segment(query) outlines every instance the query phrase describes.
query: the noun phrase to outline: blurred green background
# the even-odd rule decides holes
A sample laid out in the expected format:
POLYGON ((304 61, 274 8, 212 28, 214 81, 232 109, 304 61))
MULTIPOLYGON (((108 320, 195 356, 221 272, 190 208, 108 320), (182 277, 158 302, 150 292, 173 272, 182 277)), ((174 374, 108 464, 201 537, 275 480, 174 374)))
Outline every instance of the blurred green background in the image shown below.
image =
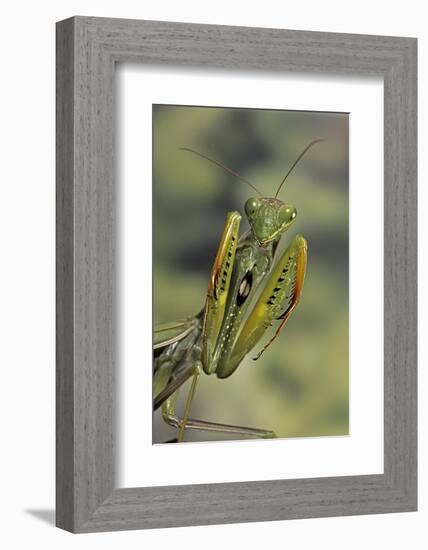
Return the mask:
MULTIPOLYGON (((322 137, 325 141, 311 148, 288 178, 279 198, 296 206, 298 214, 295 223, 283 237, 276 258, 280 256, 294 234, 302 233, 308 241, 308 267, 301 301, 280 336, 256 363, 251 353, 230 378, 221 381, 214 376, 200 376, 191 416, 214 421, 275 430, 279 437, 321 436, 347 434, 349 425, 348 380, 348 114, 341 113, 153 105, 153 175, 154 323, 176 320, 198 313, 204 302, 210 272, 228 211, 237 210, 244 214, 244 202, 255 193, 242 182, 207 161, 187 152, 179 151, 179 147, 191 147, 222 162, 248 179, 266 196, 273 196, 286 171, 309 142, 322 137)), ((159 410, 154 416, 153 443, 162 442, 176 436, 175 431, 164 423, 159 410)), ((186 441, 236 439, 240 437, 187 430, 186 441)), ((182 388, 177 409, 181 410, 188 386, 182 388)), ((243 218, 240 231, 248 229, 248 222, 243 218)))

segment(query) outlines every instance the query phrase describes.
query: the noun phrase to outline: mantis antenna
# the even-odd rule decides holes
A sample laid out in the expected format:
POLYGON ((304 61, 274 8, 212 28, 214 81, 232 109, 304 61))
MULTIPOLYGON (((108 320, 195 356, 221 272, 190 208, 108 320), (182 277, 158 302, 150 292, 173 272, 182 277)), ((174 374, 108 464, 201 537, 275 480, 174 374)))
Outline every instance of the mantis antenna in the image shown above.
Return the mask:
POLYGON ((275 198, 277 198, 280 191, 285 181, 294 168, 307 151, 314 145, 317 143, 324 141, 324 139, 318 139, 313 141, 302 151, 293 164, 284 177, 279 186, 275 195, 275 198))
POLYGON ((190 152, 203 158, 222 168, 248 185, 253 189, 261 196, 263 197, 263 195, 254 185, 239 174, 226 166, 220 162, 209 157, 190 148, 182 147, 178 149, 180 150, 190 152))

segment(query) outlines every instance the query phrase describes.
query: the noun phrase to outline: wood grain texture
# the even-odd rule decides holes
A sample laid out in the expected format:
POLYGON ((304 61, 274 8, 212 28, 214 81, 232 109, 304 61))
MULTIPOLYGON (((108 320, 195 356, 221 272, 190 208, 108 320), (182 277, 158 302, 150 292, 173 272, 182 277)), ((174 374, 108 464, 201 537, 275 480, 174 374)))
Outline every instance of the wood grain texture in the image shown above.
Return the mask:
POLYGON ((72 532, 83 532, 288 519, 294 518, 411 511, 416 510, 417 488, 416 417, 416 225, 416 39, 405 38, 127 20, 77 17, 57 23, 57 525, 72 532), (115 432, 114 408, 115 386, 115 204, 113 106, 115 62, 190 66, 248 71, 291 71, 383 76, 385 96, 385 169, 384 236, 385 258, 384 290, 385 294, 384 474, 346 477, 123 489, 114 488, 115 432))
POLYGON ((57 108, 56 117, 56 291, 56 466, 56 493, 57 525, 66 529, 72 529, 74 501, 73 480, 74 463, 73 452, 74 447, 73 430, 74 398, 73 369, 74 356, 73 349, 73 337, 74 327, 73 304, 74 285, 73 280, 74 251, 73 242, 73 166, 74 150, 73 135, 74 131, 73 116, 74 63, 73 48, 73 25, 63 25, 61 32, 57 33, 56 47, 57 63, 61 70, 57 70, 56 77, 57 108))

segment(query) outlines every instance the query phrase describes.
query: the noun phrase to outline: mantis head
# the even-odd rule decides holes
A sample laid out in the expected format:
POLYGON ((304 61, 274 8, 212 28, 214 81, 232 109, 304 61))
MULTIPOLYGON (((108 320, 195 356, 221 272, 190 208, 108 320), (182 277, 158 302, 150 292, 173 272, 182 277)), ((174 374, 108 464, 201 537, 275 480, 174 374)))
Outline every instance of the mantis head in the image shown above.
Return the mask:
POLYGON ((285 203, 277 198, 280 191, 288 176, 305 153, 315 144, 322 141, 322 138, 312 142, 302 151, 283 178, 273 198, 263 197, 259 191, 255 188, 262 198, 254 197, 248 199, 245 205, 245 212, 249 222, 252 231, 257 240, 262 246, 270 242, 279 238, 291 225, 294 221, 297 215, 297 211, 295 207, 290 204, 285 203))
POLYGON ((277 239, 291 226, 297 215, 296 209, 290 204, 285 203, 277 198, 280 191, 288 176, 305 153, 315 144, 324 140, 318 139, 311 142, 299 155, 285 175, 277 189, 274 197, 265 197, 253 184, 236 172, 232 170, 220 162, 209 157, 192 149, 184 147, 180 149, 195 154, 219 166, 245 183, 258 193, 259 197, 252 197, 246 201, 245 210, 251 229, 258 242, 262 245, 266 244, 277 239))
POLYGON ((252 231, 258 242, 262 245, 264 245, 280 237, 293 223, 297 215, 297 210, 290 204, 285 203, 276 198, 252 197, 245 202, 245 212, 252 231))

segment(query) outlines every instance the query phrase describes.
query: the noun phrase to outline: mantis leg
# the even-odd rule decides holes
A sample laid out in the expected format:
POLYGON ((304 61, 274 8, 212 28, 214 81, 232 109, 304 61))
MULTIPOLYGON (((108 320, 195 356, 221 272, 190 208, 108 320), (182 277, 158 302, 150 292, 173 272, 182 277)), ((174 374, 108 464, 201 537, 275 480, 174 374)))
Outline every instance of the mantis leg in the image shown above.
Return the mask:
POLYGON ((293 273, 291 283, 280 295, 280 291, 276 287, 272 289, 269 285, 258 301, 262 302, 269 292, 271 292, 268 303, 272 306, 272 310, 277 320, 281 321, 274 334, 253 360, 257 360, 274 341, 284 327, 300 300, 306 271, 307 261, 307 245, 306 241, 302 236, 298 235, 294 239, 283 255, 275 271, 277 275, 279 271, 282 275, 278 279, 280 282, 284 273, 284 269, 280 272, 281 265, 289 265, 293 273), (278 307, 282 307, 283 311, 277 317, 278 307))
POLYGON ((183 384, 193 375, 192 364, 192 360, 188 361, 184 369, 179 369, 177 375, 177 366, 182 360, 182 355, 187 353, 193 349, 195 354, 197 352, 193 347, 196 341, 199 337, 200 329, 200 316, 196 316, 183 321, 162 324, 156 327, 154 333, 155 342, 154 349, 155 360, 153 382, 153 406, 155 410, 183 384))
POLYGON ((180 341, 193 331, 198 322, 196 318, 192 317, 181 321, 160 324, 155 327, 153 337, 153 349, 156 350, 161 349, 176 342, 180 341))
POLYGON ((216 373, 219 378, 226 378, 234 372, 244 358, 258 343, 268 328, 276 321, 281 321, 274 335, 262 349, 254 359, 258 359, 261 355, 277 336, 288 320, 300 300, 306 270, 307 258, 307 247, 306 240, 301 236, 297 235, 287 248, 271 273, 264 289, 249 315, 236 340, 228 353, 222 356, 218 364, 216 373))
POLYGON ((171 382, 164 387, 164 389, 157 394, 154 399, 153 406, 153 410, 157 410, 163 403, 176 393, 179 388, 194 374, 193 367, 189 369, 186 369, 178 376, 171 382))
POLYGON ((178 436, 178 442, 183 441, 185 429, 186 429, 194 396, 195 394, 197 382, 200 374, 200 368, 198 364, 194 370, 194 374, 192 380, 190 389, 187 398, 184 412, 183 417, 181 421, 178 436))
MULTIPOLYGON (((191 418, 188 418, 184 424, 184 418, 179 418, 175 413, 174 407, 175 395, 165 402, 162 408, 164 420, 173 427, 181 429, 184 425, 185 429, 189 429, 243 435, 258 438, 275 438, 276 436, 272 430, 268 430, 249 427, 226 424, 191 418)), ((178 441, 182 441, 179 436, 178 441)))
POLYGON ((178 388, 162 403, 162 414, 165 421, 170 425, 179 429, 178 438, 178 442, 182 442, 183 440, 186 427, 196 389, 197 382, 201 371, 201 366, 200 362, 196 362, 191 368, 186 371, 186 379, 193 377, 188 395, 186 401, 184 413, 182 418, 178 418, 175 413, 175 402, 178 388))
POLYGON ((197 419, 189 418, 191 407, 195 393, 197 382, 201 371, 201 367, 200 363, 196 363, 189 371, 186 371, 186 380, 193 376, 190 389, 186 400, 185 409, 182 417, 177 416, 175 412, 175 404, 177 391, 173 392, 162 404, 162 414, 166 423, 179 430, 178 437, 178 442, 182 442, 184 438, 185 429, 189 429, 245 435, 260 438, 272 438, 276 437, 275 433, 269 430, 240 426, 218 423, 197 419))
POLYGON ((209 281, 203 324, 203 333, 202 362, 204 371, 208 374, 215 372, 216 368, 216 363, 214 357, 214 353, 217 341, 221 330, 226 308, 226 304, 233 268, 238 240, 239 229, 241 217, 238 212, 230 212, 227 217, 225 226, 214 263, 209 281))
POLYGON ((185 428, 190 429, 208 431, 242 435, 259 438, 274 438, 276 437, 275 433, 271 430, 260 429, 256 428, 233 425, 218 423, 197 419, 189 418, 185 428))

